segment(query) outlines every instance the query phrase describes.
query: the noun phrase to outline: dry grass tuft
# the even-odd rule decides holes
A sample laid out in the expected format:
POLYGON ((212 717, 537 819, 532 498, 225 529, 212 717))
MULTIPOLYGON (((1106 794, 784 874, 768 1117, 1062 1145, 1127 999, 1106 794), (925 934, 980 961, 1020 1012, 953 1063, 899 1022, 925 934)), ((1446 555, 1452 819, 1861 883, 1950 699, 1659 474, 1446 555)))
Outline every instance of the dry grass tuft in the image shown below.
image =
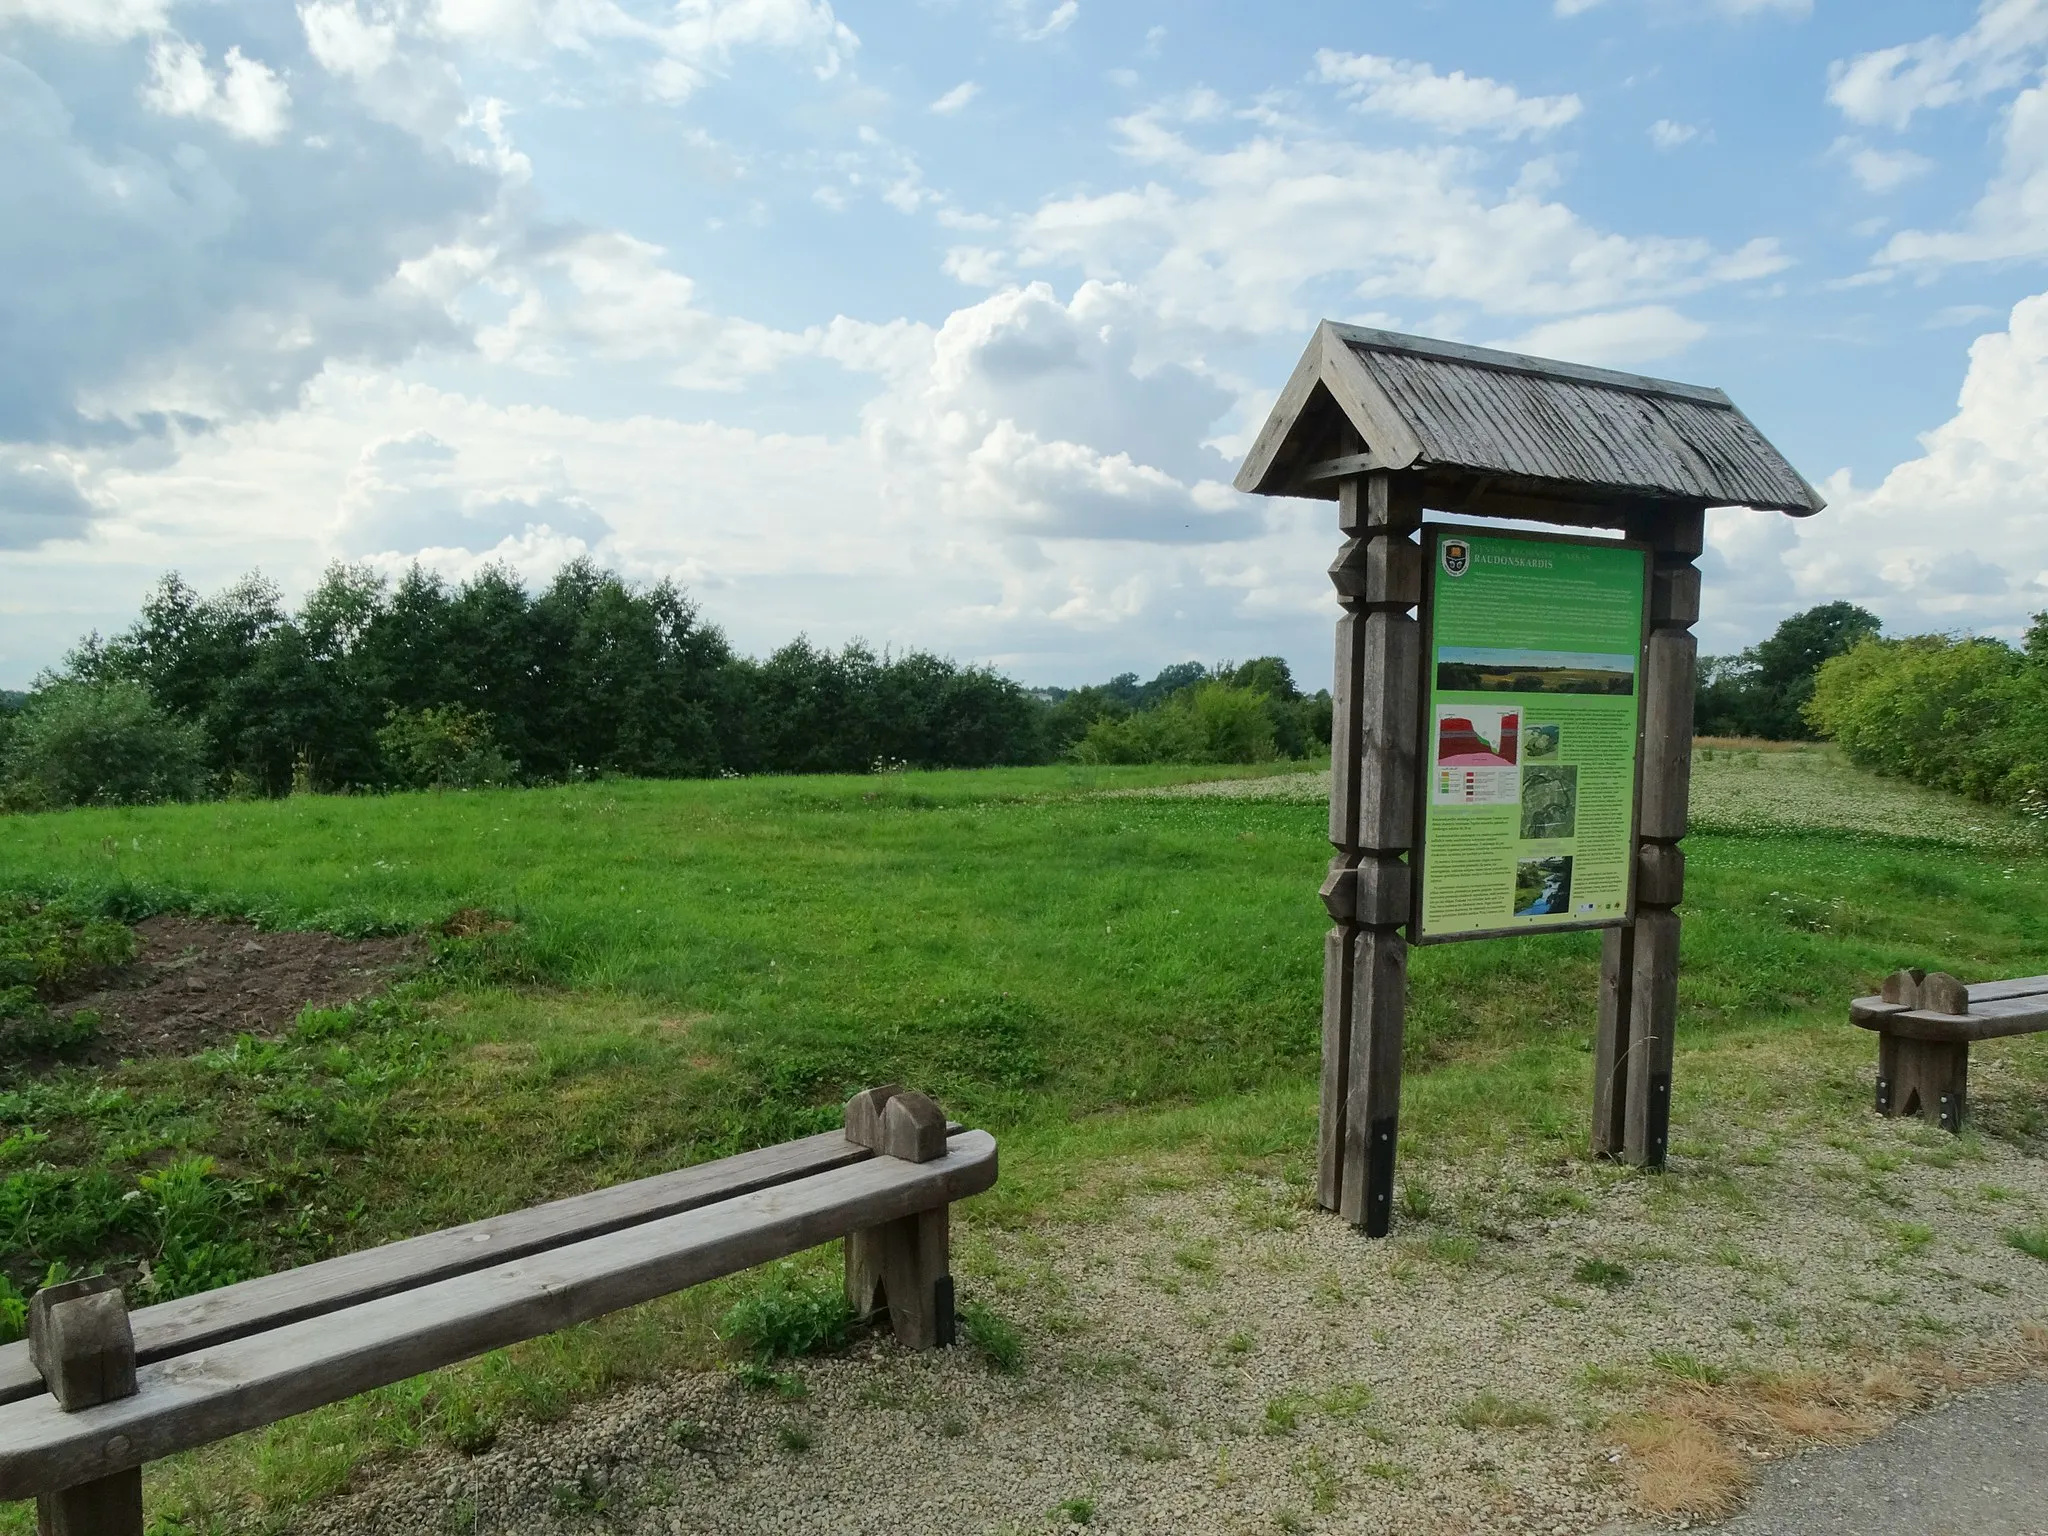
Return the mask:
POLYGON ((1634 1458, 1629 1470, 1636 1506, 1649 1515, 1716 1517, 1733 1511, 1750 1479, 1750 1471, 1725 1437, 1712 1427, 1687 1415, 1652 1412, 1623 1423, 1620 1436, 1634 1458))
POLYGON ((2048 1366, 2048 1327, 2038 1322, 2027 1322, 2020 1326, 2020 1347, 2022 1355, 2036 1366, 2048 1366))
POLYGON ((1629 1471, 1637 1505, 1644 1513, 1712 1518, 1731 1512, 1751 1478, 1751 1463, 1778 1451, 1805 1444, 1846 1445, 1881 1430, 1899 1409, 1919 1402, 1951 1383, 1952 1369, 1939 1361, 1914 1358, 1912 1371, 1897 1365, 1881 1365, 1854 1377, 1819 1371, 1778 1374, 1745 1374, 1719 1384, 1693 1384, 1665 1393, 1641 1413, 1616 1425, 1633 1458, 1629 1471))

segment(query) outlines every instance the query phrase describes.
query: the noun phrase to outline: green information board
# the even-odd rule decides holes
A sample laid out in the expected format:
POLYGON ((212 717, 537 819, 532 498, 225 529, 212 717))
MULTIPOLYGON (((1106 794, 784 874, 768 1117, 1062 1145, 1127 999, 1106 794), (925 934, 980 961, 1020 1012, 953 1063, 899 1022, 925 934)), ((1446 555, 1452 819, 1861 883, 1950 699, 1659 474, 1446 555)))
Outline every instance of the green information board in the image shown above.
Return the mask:
POLYGON ((1641 697, 1649 555, 1643 548, 1613 541, 1430 525, 1424 529, 1423 712, 1414 940, 1428 942, 1540 930, 1610 926, 1631 920, 1641 697))

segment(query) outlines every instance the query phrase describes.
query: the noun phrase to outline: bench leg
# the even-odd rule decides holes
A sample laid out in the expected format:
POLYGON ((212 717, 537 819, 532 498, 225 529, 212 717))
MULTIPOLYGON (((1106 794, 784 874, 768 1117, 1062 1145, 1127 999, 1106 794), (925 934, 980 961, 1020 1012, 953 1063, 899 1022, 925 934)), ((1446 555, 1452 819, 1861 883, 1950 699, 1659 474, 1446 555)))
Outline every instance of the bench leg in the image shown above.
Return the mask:
POLYGON ((954 1294, 949 1264, 949 1206, 943 1206, 850 1234, 845 1243, 846 1294, 855 1314, 863 1319, 877 1316, 886 1306, 897 1340, 908 1348, 923 1349, 952 1346, 955 1336, 954 1294))
POLYGON ((141 1471, 138 1467, 58 1492, 37 1497, 38 1536, 141 1536, 144 1530, 141 1471))
POLYGON ((1880 1116, 1893 1117, 1897 1112, 1900 1101, 1897 1091, 1899 1080, 1899 1038, 1884 1032, 1877 1035, 1878 1045, 1878 1057, 1874 1101, 1874 1109, 1880 1116))
POLYGON ((1901 1037, 1881 1036, 1880 1061, 1880 1100, 1885 1096, 1884 1084, 1889 1076, 1890 1115, 1914 1115, 1953 1133, 1960 1131, 1966 1104, 1968 1044, 1930 1041, 1901 1037))

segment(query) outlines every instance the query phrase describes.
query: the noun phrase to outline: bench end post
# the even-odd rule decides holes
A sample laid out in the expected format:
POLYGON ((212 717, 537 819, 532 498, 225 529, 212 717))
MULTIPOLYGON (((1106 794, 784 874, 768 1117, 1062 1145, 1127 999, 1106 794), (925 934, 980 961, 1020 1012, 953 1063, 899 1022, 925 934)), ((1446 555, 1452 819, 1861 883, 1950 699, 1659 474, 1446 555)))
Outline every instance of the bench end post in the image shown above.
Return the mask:
MULTIPOLYGON (((955 1332, 954 1290, 950 1269, 950 1207, 944 1204, 849 1234, 845 1242, 845 1285, 848 1302, 857 1316, 867 1320, 887 1311, 898 1341, 912 1350, 951 1346, 955 1332)), ((892 1086, 858 1093, 847 1106, 847 1138, 884 1155, 915 1163, 930 1162, 947 1154, 947 1121, 942 1109, 926 1095, 892 1086)))
MULTIPOLYGON (((30 1358, 62 1410, 74 1412, 137 1393, 135 1346, 125 1298, 111 1276, 98 1276, 43 1288, 29 1300, 30 1358)), ((141 1469, 136 1467, 37 1498, 39 1536, 144 1536, 141 1469)))

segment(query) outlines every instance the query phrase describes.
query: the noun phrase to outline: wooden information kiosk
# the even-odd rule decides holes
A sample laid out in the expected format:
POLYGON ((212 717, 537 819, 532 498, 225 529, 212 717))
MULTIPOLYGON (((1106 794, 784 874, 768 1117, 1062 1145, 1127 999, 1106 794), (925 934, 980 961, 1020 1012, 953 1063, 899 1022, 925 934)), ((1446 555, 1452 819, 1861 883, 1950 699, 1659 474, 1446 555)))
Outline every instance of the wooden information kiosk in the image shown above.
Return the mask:
POLYGON ((1343 543, 1329 571, 1343 612, 1337 623, 1329 838, 1337 849, 1321 894, 1335 926, 1326 937, 1318 1193, 1320 1204, 1380 1237, 1392 1212, 1409 945, 1562 928, 1603 928, 1591 1145, 1594 1153, 1660 1168, 1668 1138, 1696 646, 1705 509, 1731 505, 1807 517, 1825 503, 1720 390, 1327 322, 1320 325, 1235 480, 1240 491, 1336 500, 1343 543), (1488 520, 1549 524, 1548 537, 1488 520), (1423 523, 1429 508, 1461 524, 1423 523))

